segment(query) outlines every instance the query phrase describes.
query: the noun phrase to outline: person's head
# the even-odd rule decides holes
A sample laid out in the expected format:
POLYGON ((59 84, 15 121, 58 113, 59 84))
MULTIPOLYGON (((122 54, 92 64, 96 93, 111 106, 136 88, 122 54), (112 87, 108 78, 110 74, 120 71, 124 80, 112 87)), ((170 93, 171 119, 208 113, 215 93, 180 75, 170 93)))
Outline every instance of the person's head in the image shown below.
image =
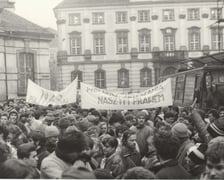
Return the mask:
POLYGON ((0 120, 0 124, 4 125, 8 124, 8 114, 7 113, 3 113, 1 116, 0 120))
POLYGON ((44 147, 46 142, 46 140, 44 132, 40 131, 31 131, 30 134, 29 134, 33 142, 36 147, 37 150, 39 147, 44 147))
POLYGON ((133 131, 131 130, 127 130, 123 133, 122 144, 123 145, 131 149, 135 149, 136 145, 136 133, 133 131))
POLYGON ((176 114, 173 113, 175 112, 166 112, 164 115, 164 120, 168 123, 172 125, 175 121, 176 119, 176 114))
POLYGON ((18 112, 14 109, 10 111, 9 114, 9 119, 10 123, 15 124, 17 123, 18 116, 18 112))
POLYGON ((37 159, 38 161, 37 155, 36 148, 34 144, 30 143, 24 143, 26 144, 22 144, 18 146, 17 153, 17 157, 22 160, 23 160, 31 166, 34 167, 38 166, 37 165, 37 159))
POLYGON ((7 138, 9 134, 9 132, 6 126, 2 125, 0 125, 0 136, 2 140, 6 142, 7 140, 7 138))
POLYGON ((27 113, 27 122, 30 122, 34 120, 35 118, 35 112, 33 110, 29 110, 27 113))
POLYGON ((156 179, 156 177, 154 173, 142 167, 134 167, 129 169, 124 173, 124 174, 122 178, 123 179, 156 179))
POLYGON ((172 132, 175 137, 176 137, 182 142, 189 138, 190 133, 189 132, 188 127, 183 123, 176 123, 172 128, 172 132))
POLYGON ((85 135, 82 132, 78 131, 72 131, 64 134, 59 140, 57 144, 55 152, 59 157, 63 156, 65 158, 62 158, 68 162, 73 163, 79 158, 80 153, 84 150, 85 150, 87 144, 85 135))
POLYGON ((115 178, 111 175, 110 171, 106 170, 107 169, 103 169, 97 168, 99 169, 94 169, 93 172, 97 180, 98 179, 113 179, 115 178))
POLYGON ((106 134, 107 132, 107 123, 105 122, 101 122, 100 124, 99 122, 100 134, 106 134))
POLYGON ((224 107, 222 105, 219 109, 219 115, 220 117, 224 117, 224 107))
POLYGON ((114 137, 108 136, 104 138, 103 137, 102 144, 103 148, 103 152, 106 157, 110 157, 113 153, 114 154, 118 145, 118 140, 114 137))
POLYGON ((139 128, 144 127, 146 119, 146 116, 144 112, 140 111, 141 112, 138 112, 136 116, 137 122, 137 127, 141 127, 139 128))
POLYGON ((125 117, 125 121, 128 127, 130 127, 136 123, 133 123, 135 117, 133 117, 135 116, 131 114, 127 114, 125 117))
POLYGON ((215 121, 215 120, 219 118, 219 112, 215 109, 211 109, 208 113, 208 118, 210 122, 211 123, 215 121))
POLYGON ((208 144, 208 148, 206 152, 206 172, 208 176, 208 179, 224 179, 224 138, 217 137, 208 144), (217 140, 217 141, 215 140, 216 138, 217 140))
POLYGON ((37 178, 37 175, 31 167, 23 161, 19 159, 8 159, 1 165, 0 172, 0 178, 7 179, 33 179, 37 178))
POLYGON ((10 158, 11 152, 9 146, 5 143, 0 143, 0 164, 1 164, 6 161, 6 160, 10 158))
POLYGON ((179 140, 172 134, 171 130, 167 129, 160 129, 156 131, 155 130, 153 141, 154 145, 156 149, 157 153, 162 160, 175 159, 178 153, 180 144, 179 140))
POLYGON ((212 123, 209 124, 209 126, 207 126, 207 130, 210 136, 213 138, 220 136, 224 136, 224 117, 220 117, 220 118, 216 120, 212 123))
POLYGON ((14 107, 14 100, 13 99, 9 99, 8 102, 8 106, 10 107, 14 107))
POLYGON ((49 152, 53 152, 55 150, 57 142, 58 142, 60 133, 57 127, 55 126, 46 126, 45 131, 46 145, 47 149, 49 152))

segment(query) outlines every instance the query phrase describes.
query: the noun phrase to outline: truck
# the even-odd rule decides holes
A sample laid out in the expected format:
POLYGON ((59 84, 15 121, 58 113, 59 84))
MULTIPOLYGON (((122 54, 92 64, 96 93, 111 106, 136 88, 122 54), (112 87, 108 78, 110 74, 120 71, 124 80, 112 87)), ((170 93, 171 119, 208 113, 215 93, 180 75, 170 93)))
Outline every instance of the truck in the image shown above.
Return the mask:
POLYGON ((197 105, 199 108, 207 110, 213 108, 219 108, 220 106, 224 106, 224 53, 213 54, 215 55, 204 56, 193 60, 197 63, 199 62, 204 65, 202 66, 188 70, 165 76, 163 76, 159 79, 162 81, 168 78, 171 78, 173 100, 173 104, 182 107, 197 105))

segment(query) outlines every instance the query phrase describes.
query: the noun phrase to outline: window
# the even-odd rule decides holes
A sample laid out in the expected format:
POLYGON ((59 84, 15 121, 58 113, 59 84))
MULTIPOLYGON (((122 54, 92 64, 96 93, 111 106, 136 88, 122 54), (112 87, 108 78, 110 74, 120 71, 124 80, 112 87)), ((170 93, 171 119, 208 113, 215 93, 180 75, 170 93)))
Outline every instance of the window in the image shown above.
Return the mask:
POLYGON ((163 34, 164 47, 164 51, 174 51, 175 49, 175 35, 176 29, 171 28, 167 28, 162 30, 163 34))
POLYGON ((122 12, 124 11, 120 12, 116 12, 116 23, 127 23, 128 22, 127 19, 127 12, 122 12))
POLYGON ((193 27, 189 29, 189 50, 200 50, 200 29, 197 27, 193 27))
POLYGON ((149 10, 140 10, 142 11, 138 11, 138 21, 141 22, 146 22, 150 21, 150 14, 149 10))
POLYGON ((184 92, 185 86, 185 77, 186 79, 185 75, 179 75, 177 78, 176 83, 175 98, 176 101, 180 101, 181 103, 183 102, 184 94, 185 90, 184 92))
POLYGON ((211 34, 212 46, 212 50, 216 50, 223 49, 223 28, 220 28, 218 31, 218 28, 214 28, 212 29, 211 30, 211 34))
POLYGON ((117 32, 117 53, 127 53, 128 51, 128 32, 117 32))
POLYGON ((84 81, 83 80, 83 78, 82 71, 78 70, 74 70, 76 71, 72 71, 71 74, 71 81, 75 80, 76 78, 77 76, 78 78, 78 89, 80 89, 80 82, 84 81))
POLYGON ((99 88, 106 88, 106 74, 104 70, 100 69, 99 69, 95 71, 95 86, 99 88))
POLYGON ((165 9, 167 10, 163 10, 163 21, 173 21, 174 19, 174 10, 172 9, 165 9))
POLYGON ((191 8, 193 9, 188 9, 188 20, 199 20, 200 19, 200 15, 199 10, 198 8, 191 8))
POLYGON ((128 88, 129 86, 129 71, 127 69, 123 68, 119 70, 118 71, 118 88, 128 88))
POLYGON ((21 52, 23 53, 19 53, 18 66, 18 95, 24 96, 25 94, 26 96, 27 89, 27 85, 28 79, 32 79, 30 80, 34 81, 34 54, 30 53, 29 53, 21 52))
POLYGON ((143 87, 148 87, 152 86, 152 74, 151 69, 150 69, 146 67, 140 70, 140 86, 143 87))
POLYGON ((102 12, 96 12, 98 13, 94 13, 92 14, 93 20, 93 24, 104 24, 104 13, 102 12))
POLYGON ((98 33, 93 33, 94 49, 94 53, 97 54, 104 54, 105 52, 105 33, 103 32, 96 32, 98 33))
POLYGON ((81 23, 80 18, 80 13, 75 13, 73 14, 69 14, 69 25, 77 25, 81 24, 80 21, 81 23))
POLYGON ((222 8, 211 8, 211 19, 214 20, 221 19, 222 17, 222 8))
POLYGON ((150 30, 146 29, 142 29, 144 30, 140 30, 139 33, 139 52, 150 52, 151 49, 150 44, 151 43, 150 30))
POLYGON ((81 47, 81 33, 79 32, 73 31, 75 32, 73 32, 69 34, 70 38, 70 53, 73 55, 80 55, 82 50, 81 47))

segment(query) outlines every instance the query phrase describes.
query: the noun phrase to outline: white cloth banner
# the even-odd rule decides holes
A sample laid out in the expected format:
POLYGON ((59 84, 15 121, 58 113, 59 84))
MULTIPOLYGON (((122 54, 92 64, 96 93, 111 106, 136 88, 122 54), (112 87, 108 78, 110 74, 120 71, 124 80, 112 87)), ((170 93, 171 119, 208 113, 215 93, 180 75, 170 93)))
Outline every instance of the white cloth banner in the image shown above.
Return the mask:
POLYGON ((140 93, 134 93, 125 95, 123 94, 118 94, 110 92, 106 90, 97 88, 83 83, 81 83, 81 107, 85 109, 93 108, 105 110, 113 110, 136 109, 142 109, 169 106, 173 104, 171 88, 171 79, 167 79, 167 80, 153 87, 152 87, 145 91, 140 93))
POLYGON ((76 102, 77 90, 77 77, 74 81, 63 90, 59 92, 57 91, 52 91, 41 87, 30 80, 28 80, 28 84, 26 100, 28 103, 40 105, 44 106, 48 106, 49 104, 56 105, 62 105, 76 102))

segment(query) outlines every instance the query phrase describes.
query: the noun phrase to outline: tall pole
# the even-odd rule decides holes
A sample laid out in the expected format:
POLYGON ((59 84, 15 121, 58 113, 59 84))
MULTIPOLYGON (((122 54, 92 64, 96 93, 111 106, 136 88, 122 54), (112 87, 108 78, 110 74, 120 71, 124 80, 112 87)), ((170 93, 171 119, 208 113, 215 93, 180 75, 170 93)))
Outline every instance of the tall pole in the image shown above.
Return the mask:
POLYGON ((8 76, 7 67, 7 62, 6 49, 5 40, 5 36, 4 39, 4 58, 5 72, 5 83, 6 89, 5 87, 6 93, 6 101, 8 101, 8 78, 7 74, 8 76))
POLYGON ((221 46, 220 48, 221 45, 221 41, 220 43, 221 38, 220 34, 221 36, 220 32, 221 34, 220 27, 220 18, 219 5, 219 0, 217 0, 217 17, 218 27, 217 25, 218 29, 217 31, 218 35, 218 52, 220 52, 221 46))

